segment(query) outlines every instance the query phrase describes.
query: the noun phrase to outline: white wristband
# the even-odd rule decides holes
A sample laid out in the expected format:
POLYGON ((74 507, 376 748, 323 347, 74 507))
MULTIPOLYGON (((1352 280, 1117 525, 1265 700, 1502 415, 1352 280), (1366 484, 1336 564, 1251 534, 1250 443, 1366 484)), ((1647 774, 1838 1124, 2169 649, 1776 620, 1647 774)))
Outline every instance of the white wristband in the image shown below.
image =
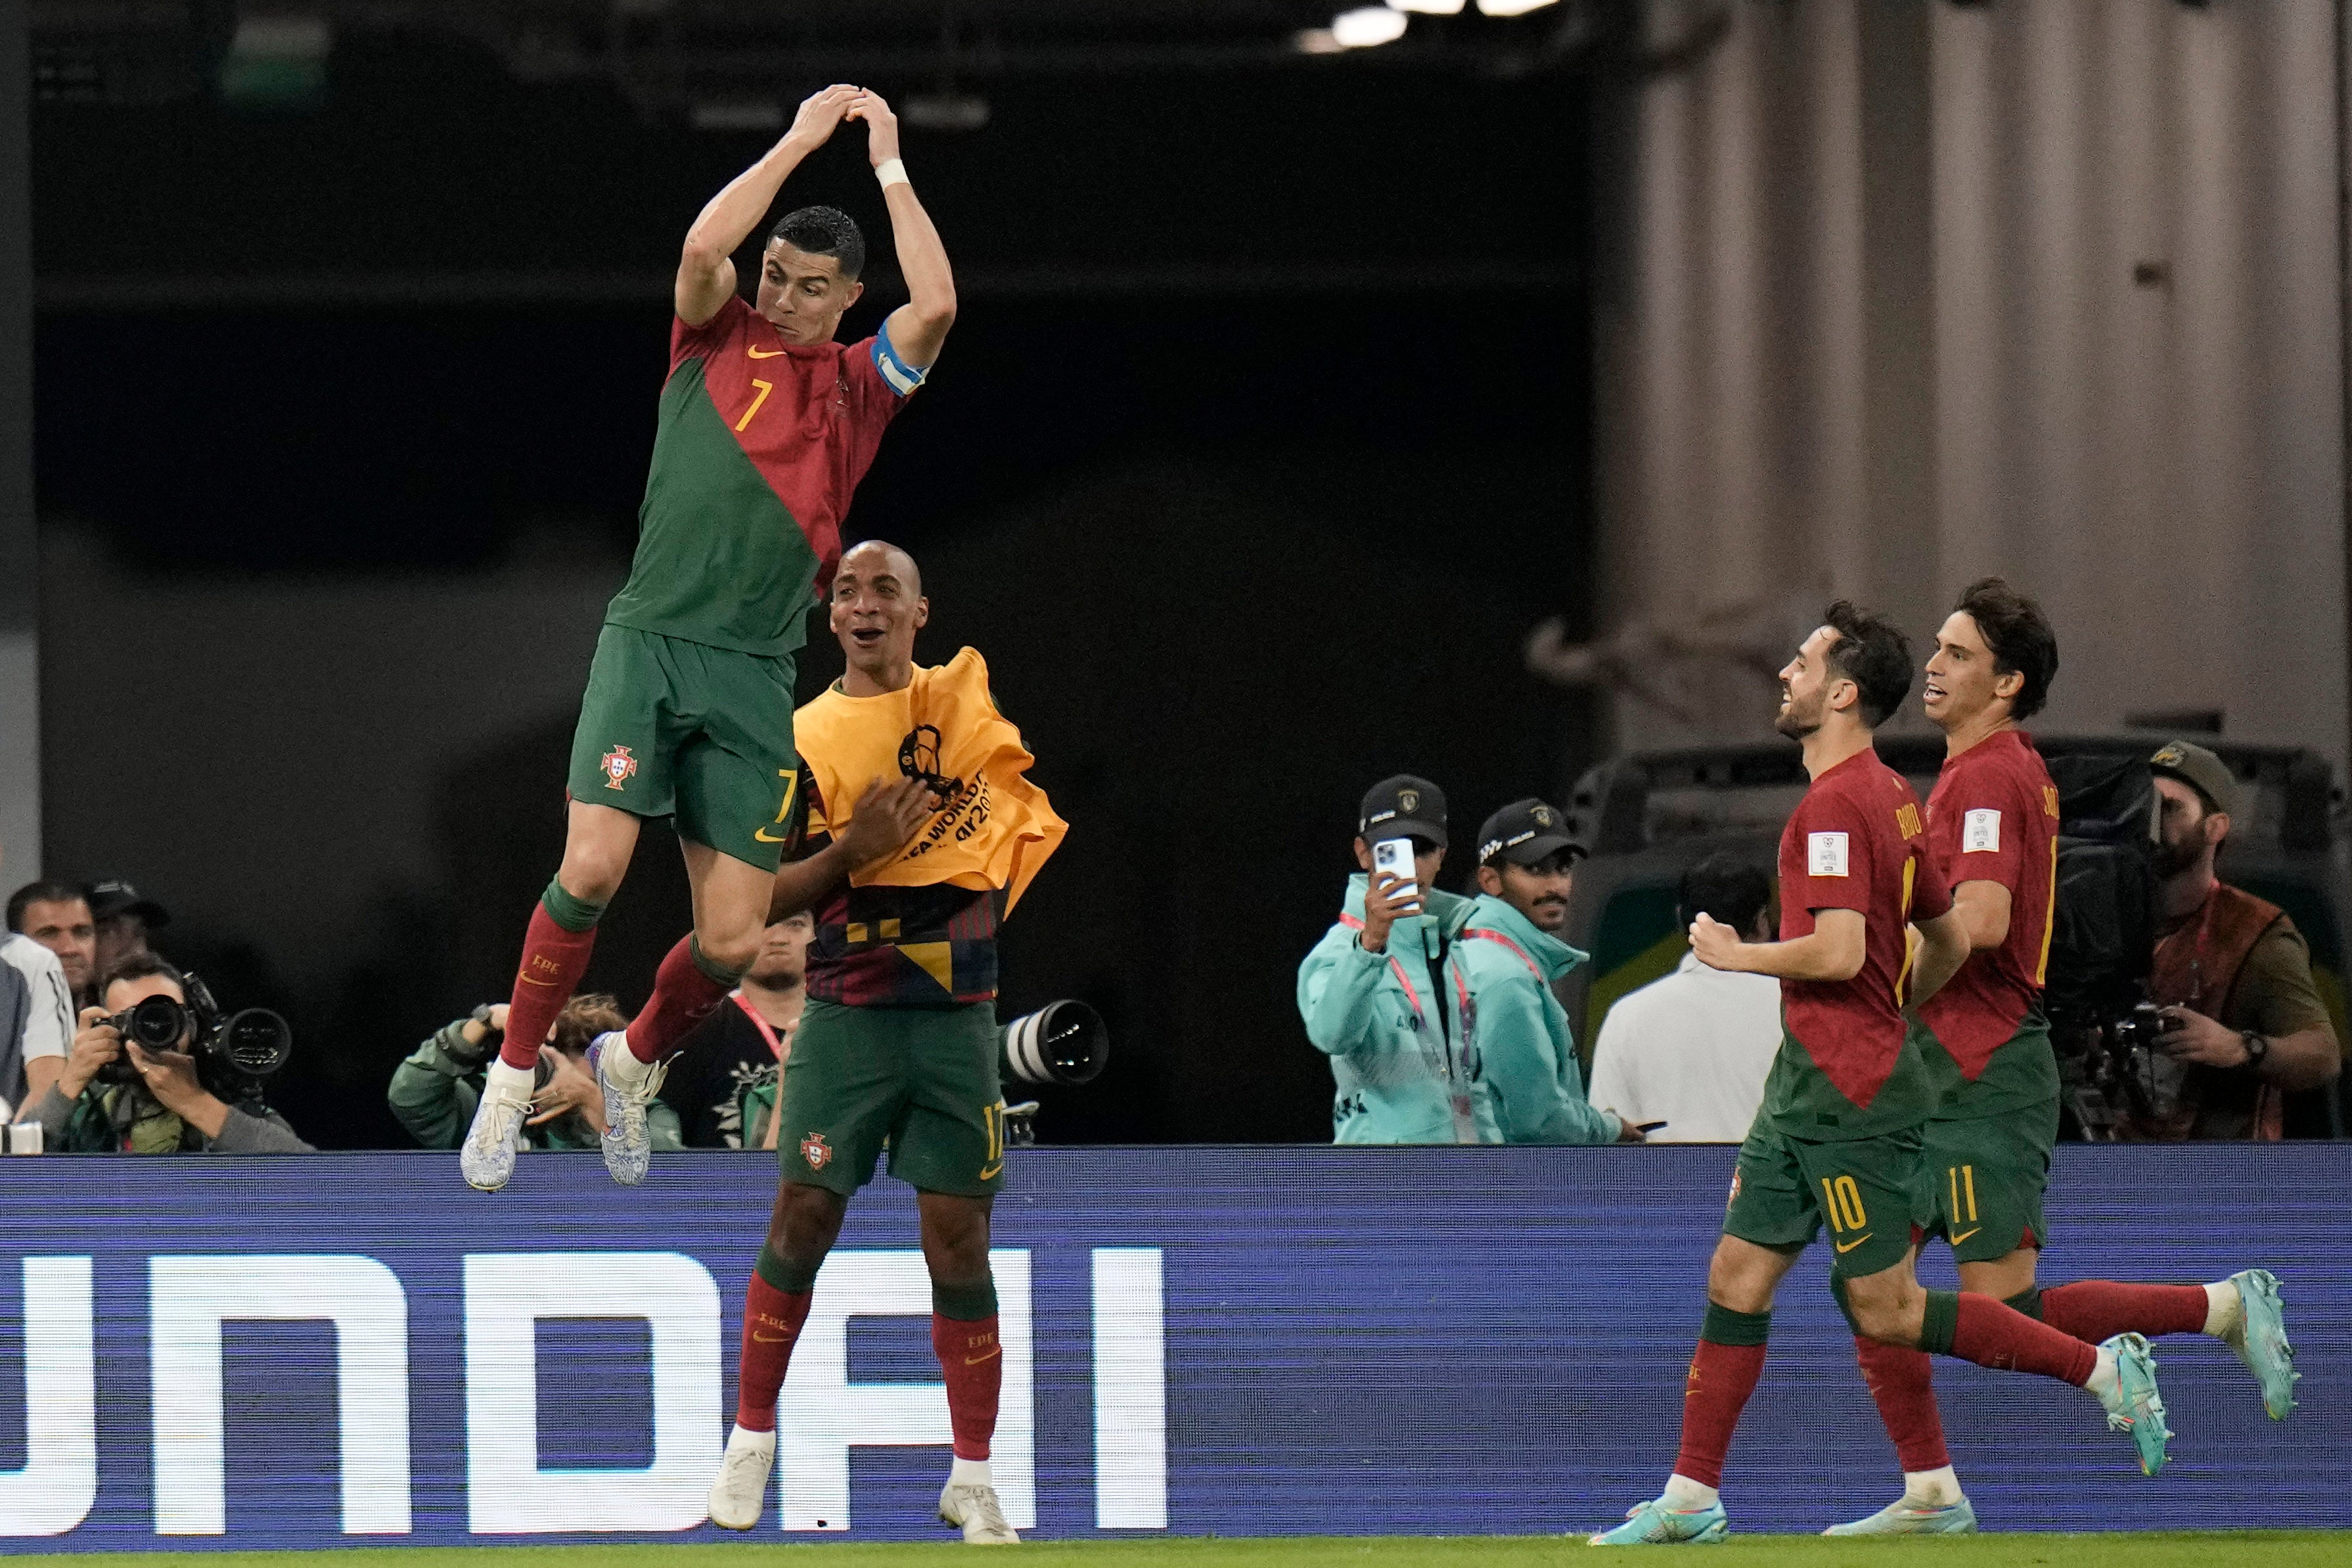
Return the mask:
POLYGON ((877 166, 876 172, 878 183, 885 190, 895 184, 909 184, 910 181, 901 159, 892 158, 877 166))

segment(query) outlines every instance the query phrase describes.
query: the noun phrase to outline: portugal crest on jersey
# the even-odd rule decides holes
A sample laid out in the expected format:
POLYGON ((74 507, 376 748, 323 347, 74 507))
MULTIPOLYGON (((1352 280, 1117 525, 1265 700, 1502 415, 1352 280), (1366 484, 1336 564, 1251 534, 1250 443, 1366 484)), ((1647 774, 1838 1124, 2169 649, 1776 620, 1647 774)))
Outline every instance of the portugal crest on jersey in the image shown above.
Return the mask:
POLYGON ((803 1138, 799 1146, 803 1160, 813 1171, 821 1171, 830 1161, 833 1152, 822 1133, 812 1132, 803 1138))
POLYGON ((607 776, 608 781, 606 788, 617 790, 622 789, 625 780, 635 773, 638 764, 627 746, 616 746, 600 758, 600 769, 607 776))

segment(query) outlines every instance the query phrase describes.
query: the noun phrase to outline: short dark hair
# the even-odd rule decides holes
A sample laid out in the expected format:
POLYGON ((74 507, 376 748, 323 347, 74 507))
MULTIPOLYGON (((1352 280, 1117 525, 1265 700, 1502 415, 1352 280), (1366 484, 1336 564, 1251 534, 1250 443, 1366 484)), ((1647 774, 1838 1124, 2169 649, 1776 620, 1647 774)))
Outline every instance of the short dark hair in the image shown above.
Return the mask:
POLYGON ((1912 680, 1912 654, 1907 640, 1892 620, 1842 599, 1825 610, 1822 622, 1840 634, 1827 653, 1830 674, 1853 680, 1858 685, 1860 717, 1866 727, 1874 729, 1898 710, 1909 693, 1912 680))
POLYGON ((770 242, 781 241, 798 250, 813 255, 835 256, 844 278, 859 278, 866 254, 859 225, 846 214, 828 205, 813 205, 788 214, 772 227, 770 242))
POLYGON ((24 884, 9 896, 5 909, 6 929, 13 933, 22 933, 25 912, 32 902, 47 902, 88 901, 88 891, 79 884, 51 879, 44 879, 24 884))
POLYGON ((1997 674, 2021 674, 2024 680, 2011 703, 2010 717, 2022 720, 2043 707, 2049 687, 2060 665, 2054 632, 2038 602, 1997 576, 1980 579, 1963 591, 1953 608, 1970 616, 1991 653, 1997 674))
POLYGON ((101 999, 112 984, 158 977, 171 980, 185 997, 188 983, 186 975, 175 966, 150 950, 126 955, 107 969, 100 978, 96 993, 101 999))
POLYGON ((1729 852, 1716 852, 1685 869, 1677 886, 1678 918, 1685 926, 1703 912, 1719 923, 1744 933, 1749 930, 1759 914, 1769 905, 1772 891, 1770 877, 1764 869, 1729 852))

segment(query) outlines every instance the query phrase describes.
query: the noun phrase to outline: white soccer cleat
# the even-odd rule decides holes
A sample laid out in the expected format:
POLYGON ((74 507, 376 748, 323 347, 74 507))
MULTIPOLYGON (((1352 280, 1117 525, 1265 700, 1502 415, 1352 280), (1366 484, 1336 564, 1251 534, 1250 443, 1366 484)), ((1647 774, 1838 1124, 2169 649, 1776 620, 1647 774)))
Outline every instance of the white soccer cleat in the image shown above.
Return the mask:
POLYGON ((1019 1544, 1020 1538, 1005 1520, 996 1492, 992 1485, 970 1484, 958 1485, 951 1482, 942 1489, 937 1511, 942 1522, 961 1528, 966 1543, 987 1545, 1019 1544))
POLYGON ((535 1074, 530 1070, 513 1068, 494 1058, 488 1068, 485 1087, 460 1153, 461 1173, 468 1185, 486 1193, 500 1189, 511 1177, 533 1092, 535 1074))
POLYGON ((639 1185, 648 1172, 651 1153, 648 1113, 666 1074, 667 1062, 646 1063, 638 1060, 629 1047, 624 1031, 608 1031, 592 1043, 599 1086, 603 1093, 606 1126, 600 1141, 604 1160, 614 1179, 623 1185, 639 1185))
POLYGON ((756 1433, 736 1426, 731 1429, 719 1470, 708 1493, 708 1517, 713 1524, 728 1530, 749 1531, 756 1527, 762 1513, 776 1443, 774 1432, 756 1433))

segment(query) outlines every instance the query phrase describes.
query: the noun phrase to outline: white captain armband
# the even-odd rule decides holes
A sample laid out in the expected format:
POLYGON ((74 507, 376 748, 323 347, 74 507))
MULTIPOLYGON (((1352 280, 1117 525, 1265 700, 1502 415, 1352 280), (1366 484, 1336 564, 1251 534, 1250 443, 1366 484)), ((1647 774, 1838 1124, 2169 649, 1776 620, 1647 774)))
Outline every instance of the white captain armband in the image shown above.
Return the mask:
POLYGON ((890 340, 887 320, 877 331, 874 340, 872 352, 874 361, 884 381, 900 397, 906 397, 926 382, 929 368, 918 369, 908 365, 899 356, 890 340))

